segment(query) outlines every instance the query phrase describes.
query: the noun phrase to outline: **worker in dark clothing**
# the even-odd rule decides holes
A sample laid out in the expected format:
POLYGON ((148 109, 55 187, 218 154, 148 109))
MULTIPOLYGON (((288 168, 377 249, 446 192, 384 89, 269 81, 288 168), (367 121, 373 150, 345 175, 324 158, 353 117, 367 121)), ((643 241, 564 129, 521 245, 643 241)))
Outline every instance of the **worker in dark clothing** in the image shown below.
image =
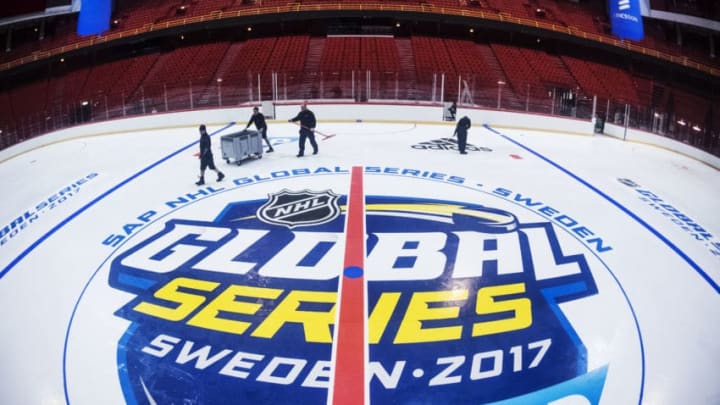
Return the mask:
POLYGON ((453 121, 456 119, 456 115, 457 107, 456 102, 453 101, 448 109, 449 114, 450 116, 450 120, 453 121))
POLYGON ((217 173, 217 182, 221 181, 226 176, 215 167, 213 155, 211 149, 211 139, 207 132, 204 124, 199 126, 200 138, 199 144, 200 146, 200 151, 199 155, 200 161, 200 179, 194 184, 199 185, 205 185, 204 177, 204 173, 207 167, 217 173))
POLYGON ((254 124, 256 128, 260 133, 265 141, 268 147, 267 154, 274 151, 267 137, 267 126, 264 115, 260 113, 258 107, 253 107, 253 113, 247 125, 246 126, 246 130, 250 125, 254 124))
POLYGON ((305 143, 306 139, 310 139, 310 143, 313 148, 313 154, 318 154, 318 146, 315 140, 314 132, 316 124, 316 119, 314 113, 308 109, 306 105, 303 104, 299 113, 294 117, 287 121, 292 122, 299 122, 300 127, 299 134, 300 135, 299 142, 299 151, 297 157, 301 157, 304 155, 305 143))
POLYGON ((466 149, 468 131, 471 126, 471 121, 467 116, 463 116, 458 122, 455 129, 453 136, 457 135, 458 139, 458 143, 460 154, 467 154, 466 149))

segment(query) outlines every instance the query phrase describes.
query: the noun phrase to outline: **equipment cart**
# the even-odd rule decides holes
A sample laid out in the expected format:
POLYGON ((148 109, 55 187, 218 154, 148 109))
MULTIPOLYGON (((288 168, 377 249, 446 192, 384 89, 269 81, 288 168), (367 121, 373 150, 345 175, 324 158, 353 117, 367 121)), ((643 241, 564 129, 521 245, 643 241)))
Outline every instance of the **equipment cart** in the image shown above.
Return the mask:
POLYGON ((263 153, 263 147, 261 135, 258 131, 245 129, 242 131, 221 136, 221 145, 222 157, 229 165, 232 159, 239 166, 243 160, 253 157, 260 159, 263 153))

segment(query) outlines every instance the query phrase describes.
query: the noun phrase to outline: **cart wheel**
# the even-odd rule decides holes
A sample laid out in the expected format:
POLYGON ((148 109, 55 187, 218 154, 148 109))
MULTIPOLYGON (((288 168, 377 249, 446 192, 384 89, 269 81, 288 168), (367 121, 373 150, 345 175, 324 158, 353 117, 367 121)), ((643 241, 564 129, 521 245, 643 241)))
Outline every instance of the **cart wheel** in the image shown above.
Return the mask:
POLYGON ((240 166, 242 161, 241 160, 237 160, 236 163, 236 165, 240 166))
POLYGON ((230 160, 231 159, 227 158, 225 160, 227 164, 230 164, 230 160))

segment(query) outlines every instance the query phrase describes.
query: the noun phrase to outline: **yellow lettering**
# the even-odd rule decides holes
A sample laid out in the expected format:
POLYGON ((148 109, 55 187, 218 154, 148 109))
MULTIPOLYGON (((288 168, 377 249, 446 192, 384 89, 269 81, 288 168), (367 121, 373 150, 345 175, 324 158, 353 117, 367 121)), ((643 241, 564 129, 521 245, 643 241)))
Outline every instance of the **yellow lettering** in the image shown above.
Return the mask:
POLYGON ((531 300, 527 298, 519 298, 496 301, 496 298, 525 292, 525 283, 517 283, 512 284, 486 287, 478 291, 476 303, 476 313, 479 315, 485 315, 498 314, 506 312, 513 312, 509 318, 497 320, 474 323, 472 330, 473 337, 495 334, 527 328, 532 324, 531 300))
POLYGON ((298 323, 303 325, 306 342, 323 343, 332 343, 332 335, 329 327, 335 322, 335 315, 337 292, 325 292, 292 290, 283 300, 251 334, 255 337, 272 338, 285 323, 298 323), (323 303, 332 304, 329 310, 325 312, 300 310, 301 303, 323 303))
POLYGON ((219 317, 220 312, 226 312, 239 314, 254 315, 263 305, 257 302, 240 301, 236 301, 236 297, 246 297, 258 299, 276 299, 284 290, 267 288, 236 285, 231 285, 187 322, 188 325, 235 334, 243 334, 252 323, 248 322, 219 317))
POLYGON ((133 308, 136 311, 144 314, 171 321, 180 321, 190 314, 206 300, 205 296, 184 292, 177 291, 179 288, 196 290, 208 292, 213 291, 220 283, 180 277, 174 279, 156 291, 153 296, 158 299, 172 302, 179 305, 172 307, 145 302, 141 302, 133 308))
POLYGON ((395 293, 382 293, 377 302, 369 317, 368 323, 369 343, 372 344, 378 344, 384 333, 388 323, 399 300, 402 293, 393 292, 395 293))
POLYGON ((431 307, 427 304, 435 302, 447 303, 448 301, 467 300, 468 290, 451 290, 449 291, 427 292, 417 292, 413 294, 404 317, 398 330, 394 343, 410 343, 431 342, 461 339, 462 325, 430 328, 423 328, 423 321, 454 319, 459 317, 459 306, 452 306, 448 305, 431 307))

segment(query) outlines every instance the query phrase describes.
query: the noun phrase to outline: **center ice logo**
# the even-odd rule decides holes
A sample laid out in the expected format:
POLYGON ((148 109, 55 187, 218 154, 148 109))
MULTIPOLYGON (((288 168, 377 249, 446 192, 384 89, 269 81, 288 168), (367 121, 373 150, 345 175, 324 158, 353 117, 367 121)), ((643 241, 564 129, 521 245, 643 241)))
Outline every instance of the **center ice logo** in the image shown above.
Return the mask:
POLYGON ((281 192, 270 194, 268 201, 258 211, 258 218, 269 224, 280 224, 292 228, 296 226, 318 225, 332 221, 339 215, 339 209, 337 202, 339 196, 334 194, 329 189, 322 192, 314 192, 307 190, 295 192, 283 188, 281 192))
MULTIPOLYGON (((369 365, 371 403, 485 403, 515 398, 532 402, 581 395, 590 403, 597 404, 604 380, 604 370, 588 372, 586 348, 557 305, 593 295, 598 291, 584 255, 565 256, 550 222, 520 223, 511 212, 472 204, 367 195, 366 202, 369 365)), ((118 370, 127 403, 326 403, 332 368, 332 345, 339 276, 343 264, 346 196, 335 197, 341 214, 319 224, 272 224, 261 218, 263 208, 279 206, 270 200, 232 203, 212 222, 170 219, 163 229, 117 257, 110 267, 110 285, 136 296, 115 314, 132 323, 118 344, 118 370)))

